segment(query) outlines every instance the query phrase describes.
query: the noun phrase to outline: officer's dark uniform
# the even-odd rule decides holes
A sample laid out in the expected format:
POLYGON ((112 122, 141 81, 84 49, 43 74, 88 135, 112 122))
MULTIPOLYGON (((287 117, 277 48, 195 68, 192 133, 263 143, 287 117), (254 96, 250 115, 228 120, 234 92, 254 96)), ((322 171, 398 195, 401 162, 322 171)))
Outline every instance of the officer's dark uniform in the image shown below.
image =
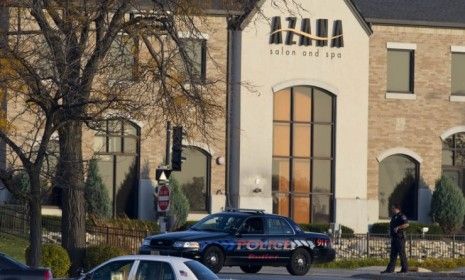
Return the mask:
POLYGON ((392 272, 394 271, 397 258, 399 254, 401 262, 401 268, 402 266, 401 272, 408 272, 408 266, 406 254, 405 249, 405 234, 404 229, 399 229, 396 233, 394 230, 395 228, 408 223, 407 217, 403 214, 399 212, 399 213, 393 216, 390 222, 391 249, 390 256, 390 261, 386 269, 386 272, 392 272))

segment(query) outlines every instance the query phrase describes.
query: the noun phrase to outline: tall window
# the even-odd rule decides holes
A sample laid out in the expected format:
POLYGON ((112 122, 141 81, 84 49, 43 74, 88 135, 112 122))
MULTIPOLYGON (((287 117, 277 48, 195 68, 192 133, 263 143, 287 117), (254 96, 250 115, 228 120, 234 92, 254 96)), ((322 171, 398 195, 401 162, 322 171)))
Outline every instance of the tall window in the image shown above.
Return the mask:
POLYGON ((387 56, 387 91, 395 93, 414 93, 414 50, 394 49, 388 49, 387 56))
POLYGON ((97 132, 94 139, 94 154, 97 160, 100 175, 107 189, 112 205, 113 216, 126 215, 134 219, 137 215, 137 188, 139 176, 139 149, 140 144, 139 127, 133 123, 125 120, 118 119, 105 121, 97 132))
POLYGON ((417 218, 417 202, 419 167, 418 162, 407 156, 398 154, 400 155, 393 155, 380 162, 379 169, 379 219, 388 219, 390 216, 390 207, 395 203, 400 203, 402 207, 402 210, 409 219, 416 220, 417 218))
POLYGON ((464 183, 465 177, 465 133, 459 133, 449 137, 443 142, 442 161, 442 170, 443 174, 451 179, 465 192, 465 187, 464 183))
POLYGON ((179 183, 190 204, 190 212, 203 212, 201 213, 209 212, 210 192, 211 159, 211 156, 205 151, 199 148, 192 146, 183 147, 183 155, 186 159, 182 165, 182 170, 179 172, 173 172, 171 176, 179 183))
POLYGON ((182 41, 182 45, 187 54, 189 61, 190 59, 190 64, 187 70, 200 83, 204 83, 206 79, 206 71, 207 49, 207 40, 203 39, 189 38, 183 38, 182 41))
POLYGON ((323 223, 331 221, 333 199, 334 163, 335 102, 335 98, 329 93, 318 88, 301 86, 283 90, 274 94, 273 178, 272 182, 273 196, 273 212, 291 217, 299 223, 323 223))
POLYGON ((113 79, 120 81, 129 81, 133 80, 137 77, 138 55, 139 49, 139 45, 138 40, 131 36, 127 34, 119 34, 114 40, 108 53, 108 62, 109 66, 107 71, 115 71, 111 74, 113 79))
POLYGON ((465 53, 463 52, 453 52, 452 55, 452 67, 451 72, 452 70, 451 76, 452 85, 451 83, 452 90, 452 95, 454 95, 465 96, 465 53))

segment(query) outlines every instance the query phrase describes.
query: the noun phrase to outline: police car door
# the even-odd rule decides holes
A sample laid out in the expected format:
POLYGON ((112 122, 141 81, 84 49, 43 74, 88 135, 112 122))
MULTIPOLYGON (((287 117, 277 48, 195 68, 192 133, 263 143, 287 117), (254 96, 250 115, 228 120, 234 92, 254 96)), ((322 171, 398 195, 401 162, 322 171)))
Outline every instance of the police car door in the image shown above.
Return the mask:
POLYGON ((295 234, 292 228, 286 220, 280 217, 274 217, 270 216, 265 218, 265 227, 266 233, 268 237, 267 253, 266 253, 271 262, 276 263, 287 263, 291 254, 291 253, 295 246, 294 242, 295 234))
POLYGON ((240 228, 235 240, 236 246, 235 250, 232 257, 234 263, 242 264, 259 263, 262 261, 263 257, 266 252, 266 248, 264 248, 264 244, 267 239, 265 235, 264 224, 263 218, 259 216, 253 216, 255 217, 250 217, 245 220, 240 228))

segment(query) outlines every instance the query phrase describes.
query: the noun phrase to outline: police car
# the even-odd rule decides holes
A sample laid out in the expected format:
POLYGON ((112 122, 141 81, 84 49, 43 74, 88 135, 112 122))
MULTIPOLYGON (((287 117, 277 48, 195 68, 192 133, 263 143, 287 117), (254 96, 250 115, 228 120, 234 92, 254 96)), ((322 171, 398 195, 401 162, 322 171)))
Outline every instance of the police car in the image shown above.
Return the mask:
POLYGON ((200 261, 217 274, 225 266, 239 266, 245 273, 258 273, 263 266, 285 266, 291 275, 306 275, 312 263, 322 263, 334 260, 335 252, 331 245, 331 240, 327 235, 316 233, 305 232, 291 219, 277 215, 267 214, 262 210, 232 209, 221 213, 209 215, 191 227, 186 231, 161 234, 145 238, 140 249, 140 254, 164 255, 184 257, 200 261))

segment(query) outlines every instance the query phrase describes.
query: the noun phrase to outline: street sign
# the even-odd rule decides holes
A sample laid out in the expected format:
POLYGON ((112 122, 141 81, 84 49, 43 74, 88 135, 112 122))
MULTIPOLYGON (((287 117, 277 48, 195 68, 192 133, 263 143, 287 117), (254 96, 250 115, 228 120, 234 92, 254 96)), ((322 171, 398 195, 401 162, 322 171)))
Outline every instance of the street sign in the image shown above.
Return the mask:
POLYGON ((163 168, 160 168, 156 169, 156 178, 154 178, 158 181, 168 181, 169 178, 172 171, 168 169, 163 168))
POLYGON ((170 190, 168 186, 169 185, 161 185, 163 186, 159 186, 158 193, 157 208, 157 212, 166 212, 169 210, 170 202, 170 190))

